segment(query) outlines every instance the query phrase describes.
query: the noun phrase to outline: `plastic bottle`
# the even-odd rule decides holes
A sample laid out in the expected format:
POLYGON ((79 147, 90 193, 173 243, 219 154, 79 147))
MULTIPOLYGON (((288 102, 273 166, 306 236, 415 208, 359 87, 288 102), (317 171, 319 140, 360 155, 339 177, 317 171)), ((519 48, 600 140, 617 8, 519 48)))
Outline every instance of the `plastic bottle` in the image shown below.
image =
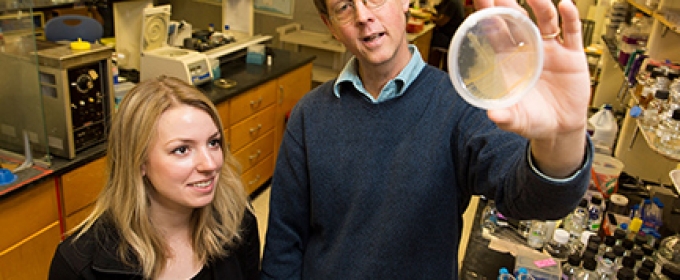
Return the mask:
POLYGON ((544 244, 545 240, 546 230, 547 232, 547 226, 544 221, 534 220, 533 219, 532 224, 527 240, 528 245, 533 248, 538 249, 542 248, 544 244))
POLYGON ((525 238, 528 238, 529 233, 531 229, 532 221, 530 220, 520 220, 518 223, 518 233, 525 238))
POLYGON ((658 230, 661 225, 662 221, 662 212, 663 205, 658 197, 654 197, 651 203, 645 205, 643 213, 643 228, 646 228, 658 230))
POLYGON ((499 275, 497 279, 500 280, 515 280, 515 277, 510 273, 509 272, 507 268, 503 267, 500 269, 499 270, 499 275))
POLYGON ((579 271, 576 275, 574 279, 579 280, 592 280, 599 279, 600 277, 596 271, 597 263, 595 259, 593 258, 585 258, 582 265, 582 270, 579 271))
POLYGON ((515 279, 518 280, 534 280, 534 279, 533 275, 529 273, 527 269, 524 267, 519 267, 515 276, 515 279))
POLYGON ((487 203, 482 212, 480 224, 483 236, 494 233, 497 227, 497 211, 493 200, 487 200, 487 203))
POLYGON ((594 196, 591 199, 591 203, 588 212, 589 212, 588 225, 588 230, 593 232, 597 232, 600 228, 602 220, 603 212, 601 204, 602 202, 601 198, 594 196))
POLYGON ((562 229, 556 229, 553 234, 552 238, 544 247, 544 251, 553 257, 553 259, 557 260, 561 262, 566 261, 569 253, 570 249, 568 245, 570 234, 566 230, 562 229))
POLYGON ((609 104, 604 104, 597 113, 590 117, 588 121, 594 128, 594 132, 591 138, 596 148, 596 150, 605 154, 611 154, 613 146, 616 140, 618 129, 618 123, 612 111, 612 106, 609 104))
POLYGON ((657 136, 654 144, 657 148, 659 150, 665 153, 674 154, 680 152, 680 109, 676 109, 671 112, 670 117, 666 119, 659 122, 658 127, 656 131, 657 136))

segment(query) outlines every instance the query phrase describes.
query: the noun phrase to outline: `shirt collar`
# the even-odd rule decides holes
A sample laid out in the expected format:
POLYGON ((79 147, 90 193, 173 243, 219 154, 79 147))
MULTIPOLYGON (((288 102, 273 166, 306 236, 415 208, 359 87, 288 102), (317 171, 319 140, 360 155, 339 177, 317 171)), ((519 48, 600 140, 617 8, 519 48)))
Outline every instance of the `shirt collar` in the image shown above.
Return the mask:
POLYGON ((412 82, 414 81, 421 71, 426 65, 421 56, 417 48, 413 45, 409 44, 408 48, 412 55, 411 59, 405 68, 393 79, 389 81, 382 89, 377 99, 373 98, 366 90, 358 74, 357 61, 355 56, 352 57, 340 73, 334 84, 333 90, 336 97, 341 98, 341 86, 346 85, 351 85, 369 99, 372 103, 376 104, 401 96, 412 82))

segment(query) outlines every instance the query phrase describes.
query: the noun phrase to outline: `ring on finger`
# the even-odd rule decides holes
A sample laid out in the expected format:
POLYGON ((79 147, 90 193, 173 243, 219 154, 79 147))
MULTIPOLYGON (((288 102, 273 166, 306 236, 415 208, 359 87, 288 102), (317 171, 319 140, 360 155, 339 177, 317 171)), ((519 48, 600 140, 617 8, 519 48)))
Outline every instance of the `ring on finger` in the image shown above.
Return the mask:
POLYGON ((561 31, 561 30, 558 29, 556 32, 549 34, 541 34, 541 38, 545 40, 556 39, 560 35, 561 31))

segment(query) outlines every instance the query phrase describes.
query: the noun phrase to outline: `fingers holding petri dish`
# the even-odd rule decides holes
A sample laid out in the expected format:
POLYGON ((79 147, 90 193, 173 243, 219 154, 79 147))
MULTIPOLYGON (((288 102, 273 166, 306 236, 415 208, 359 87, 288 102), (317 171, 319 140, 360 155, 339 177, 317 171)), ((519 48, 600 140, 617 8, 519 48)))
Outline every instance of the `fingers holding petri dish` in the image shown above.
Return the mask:
POLYGON ((514 9, 499 7, 494 7, 481 10, 469 16, 461 25, 451 41, 449 52, 449 72, 453 85, 461 96, 470 104, 485 109, 494 109, 508 107, 519 101, 535 84, 542 70, 543 58, 542 39, 537 27, 527 16, 514 9))

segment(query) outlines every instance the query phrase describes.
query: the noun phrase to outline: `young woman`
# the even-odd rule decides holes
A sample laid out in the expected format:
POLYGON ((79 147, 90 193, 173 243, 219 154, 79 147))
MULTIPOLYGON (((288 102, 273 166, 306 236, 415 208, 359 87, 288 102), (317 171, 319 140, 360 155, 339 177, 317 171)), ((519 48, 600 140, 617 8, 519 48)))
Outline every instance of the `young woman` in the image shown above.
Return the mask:
POLYGON ((108 181, 89 217, 73 231, 72 235, 59 245, 51 264, 50 279, 257 279, 259 271, 259 244, 257 224, 237 171, 237 163, 225 146, 222 125, 215 107, 200 91, 176 78, 160 77, 142 82, 127 94, 120 105, 112 123, 108 144, 108 181))

